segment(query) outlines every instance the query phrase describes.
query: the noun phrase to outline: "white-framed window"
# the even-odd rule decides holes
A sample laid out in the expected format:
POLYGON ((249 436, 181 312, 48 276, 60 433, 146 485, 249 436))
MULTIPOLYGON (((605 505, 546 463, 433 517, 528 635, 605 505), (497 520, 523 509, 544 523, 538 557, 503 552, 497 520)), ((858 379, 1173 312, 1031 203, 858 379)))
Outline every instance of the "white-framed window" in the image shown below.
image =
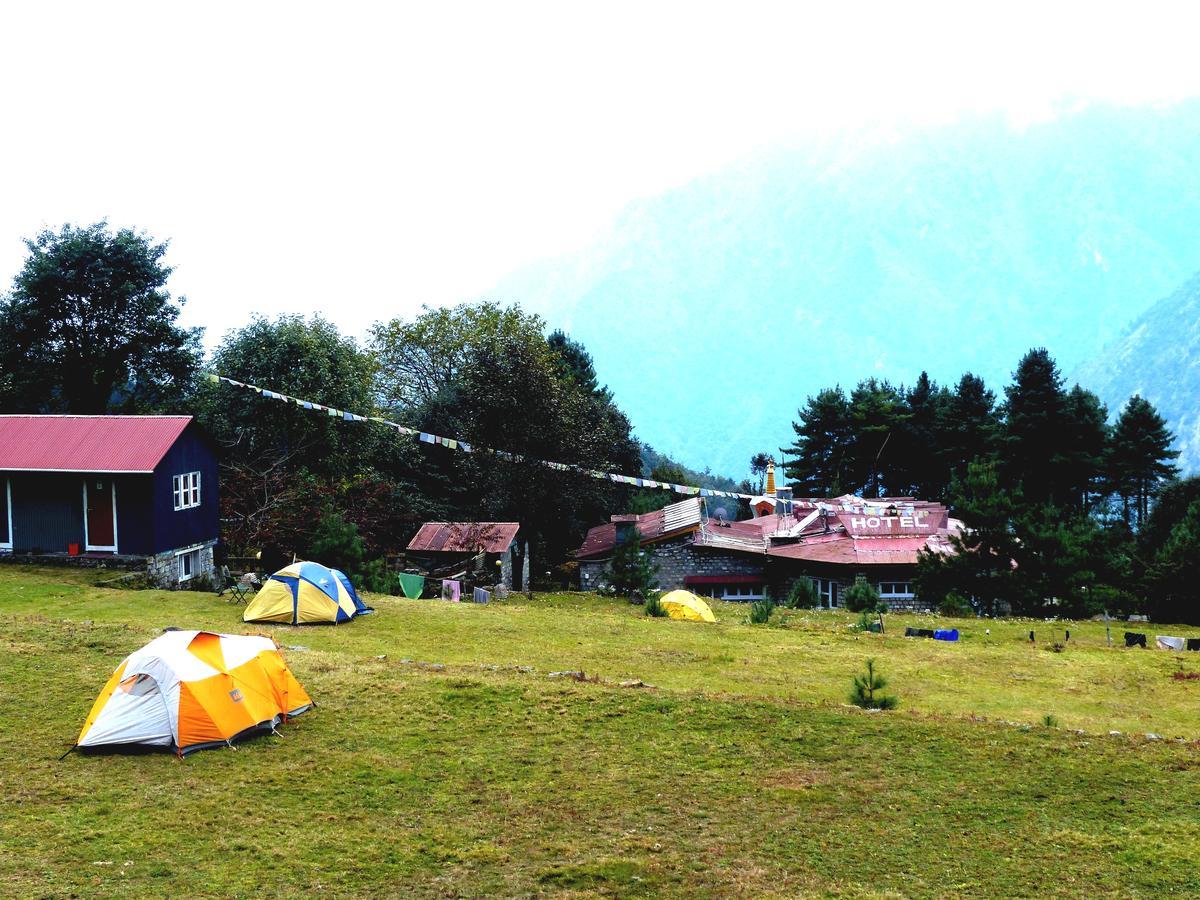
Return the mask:
POLYGON ((814 580, 820 602, 820 606, 828 608, 835 608, 838 604, 838 592, 839 588, 838 583, 834 579, 816 578, 814 580))
POLYGON ((201 503, 201 473, 196 471, 173 476, 173 497, 174 507, 176 511, 198 507, 201 503))
POLYGON ((200 551, 195 550, 178 553, 178 581, 182 583, 190 580, 193 576, 199 564, 199 557, 200 551))
POLYGON ((881 582, 879 585, 879 591, 881 599, 886 600, 893 599, 912 599, 915 595, 909 582, 881 582))
POLYGON ((752 585, 741 584, 737 585, 710 585, 702 587, 694 592, 711 599, 718 599, 736 601, 743 601, 763 599, 765 595, 763 585, 752 585))

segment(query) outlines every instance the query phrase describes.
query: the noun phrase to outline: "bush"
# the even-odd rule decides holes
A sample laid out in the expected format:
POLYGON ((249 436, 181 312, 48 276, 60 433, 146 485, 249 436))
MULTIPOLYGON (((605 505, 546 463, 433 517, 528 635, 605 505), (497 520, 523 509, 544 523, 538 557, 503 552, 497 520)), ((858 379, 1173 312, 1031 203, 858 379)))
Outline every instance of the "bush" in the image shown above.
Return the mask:
POLYGON ((976 615, 969 601, 959 593, 951 591, 941 600, 937 607, 939 615, 950 617, 970 617, 976 615))
POLYGON ((860 631, 864 632, 873 631, 879 631, 881 627, 878 617, 881 610, 877 609, 866 609, 861 611, 856 627, 860 631))
POLYGON ((644 596, 649 596, 656 571, 650 552, 641 549, 639 539, 636 532, 619 543, 614 549, 606 574, 607 583, 621 596, 631 596, 635 591, 644 596))
POLYGON ((656 592, 652 592, 646 598, 644 604, 644 610, 646 615, 652 617, 665 617, 669 614, 661 601, 661 595, 656 592))
POLYGON ((768 598, 752 602, 750 609, 750 623, 756 625, 768 623, 775 609, 775 604, 768 598))
POLYGON ((336 512, 328 511, 320 518, 307 549, 308 558, 325 566, 338 569, 347 574, 353 580, 363 569, 364 546, 356 525, 347 522, 336 512))
POLYGON ((864 673, 854 677, 852 690, 849 697, 851 703, 865 709, 891 710, 896 708, 898 704, 898 698, 892 695, 885 695, 881 692, 888 684, 887 679, 875 670, 875 659, 869 657, 866 661, 866 669, 864 673))
POLYGON ((398 595, 400 591, 399 583, 396 573, 389 570, 384 559, 380 558, 364 564, 356 576, 348 572, 346 573, 351 579, 357 589, 373 593, 398 595))
POLYGON ((801 577, 796 581, 788 595, 786 602, 786 606, 791 609, 807 609, 820 607, 820 599, 814 580, 807 577, 801 577))
POLYGON ((843 599, 846 609, 852 612, 861 612, 865 611, 874 612, 880 609, 881 601, 880 596, 876 588, 860 577, 848 588, 843 593, 843 599))

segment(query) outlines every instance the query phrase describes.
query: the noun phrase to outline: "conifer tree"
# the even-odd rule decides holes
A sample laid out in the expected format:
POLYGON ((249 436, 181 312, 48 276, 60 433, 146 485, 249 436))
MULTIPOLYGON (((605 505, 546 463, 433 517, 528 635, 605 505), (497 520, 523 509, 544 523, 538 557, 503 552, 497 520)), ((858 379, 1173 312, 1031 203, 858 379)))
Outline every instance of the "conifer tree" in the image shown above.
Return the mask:
POLYGON ((1063 379, 1055 362, 1044 348, 1030 350, 1023 358, 1014 373, 1013 384, 1007 388, 1006 423, 1002 459, 1004 480, 1010 488, 1020 485, 1026 500, 1035 505, 1061 503, 1066 500, 1063 479, 1067 399, 1063 387, 1063 379))
POLYGON ((1178 470, 1173 461, 1179 456, 1179 452, 1171 449, 1174 437, 1165 420, 1148 400, 1135 394, 1122 410, 1113 429, 1107 457, 1107 479, 1113 490, 1121 500, 1124 519, 1135 529, 1139 528, 1149 515, 1151 502, 1165 482, 1177 474, 1178 470))
POLYGON ((1076 385, 1066 396, 1062 429, 1063 445, 1060 456, 1062 489, 1069 493, 1063 499, 1063 507, 1078 513, 1086 513, 1090 510, 1092 497, 1103 492, 1105 485, 1105 462, 1109 437, 1108 414, 1107 408, 1094 393, 1076 385))
POLYGON ((642 550, 637 533, 632 533, 616 544, 608 566, 607 578, 610 585, 619 595, 628 596, 637 591, 645 597, 650 593, 656 569, 649 552, 642 550))
POLYGON ((965 478, 969 463, 989 459, 996 453, 1001 429, 1000 420, 996 410, 996 395, 986 387, 982 378, 966 372, 961 378, 941 411, 941 418, 937 427, 937 449, 949 480, 965 478))
POLYGON ((886 381, 870 378, 859 383, 850 397, 850 419, 853 439, 850 453, 853 486, 861 489, 863 497, 877 497, 883 495, 897 476, 900 441, 896 440, 898 434, 908 421, 909 415, 902 393, 886 381))
POLYGON ((840 387, 823 390, 813 397, 809 397, 804 407, 798 411, 799 420, 791 423, 797 438, 794 445, 780 451, 790 458, 784 465, 785 476, 799 496, 837 496, 848 489, 847 472, 854 434, 851 429, 849 401, 840 387))

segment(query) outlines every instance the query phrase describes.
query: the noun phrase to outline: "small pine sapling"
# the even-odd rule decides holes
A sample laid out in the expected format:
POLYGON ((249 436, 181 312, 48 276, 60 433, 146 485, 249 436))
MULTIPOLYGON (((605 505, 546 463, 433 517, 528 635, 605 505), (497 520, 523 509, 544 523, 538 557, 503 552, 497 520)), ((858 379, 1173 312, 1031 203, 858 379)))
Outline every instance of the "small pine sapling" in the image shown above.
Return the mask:
POLYGON ((661 595, 656 592, 651 592, 646 598, 644 604, 644 610, 646 615, 652 617, 666 617, 668 613, 665 607, 661 602, 661 595))
POLYGON ((752 602, 750 609, 750 623, 756 625, 768 623, 775 609, 775 605, 773 601, 768 598, 752 602))
POLYGON ((786 603, 787 607, 791 609, 806 609, 815 608, 820 605, 820 598, 814 581, 807 577, 799 577, 789 592, 786 603))
POLYGON ((893 695, 886 695, 881 692, 889 685, 887 679, 876 670, 874 658, 867 658, 866 663, 866 669, 864 673, 854 676, 852 690, 849 696, 850 702, 864 709, 892 710, 898 706, 898 698, 893 695))

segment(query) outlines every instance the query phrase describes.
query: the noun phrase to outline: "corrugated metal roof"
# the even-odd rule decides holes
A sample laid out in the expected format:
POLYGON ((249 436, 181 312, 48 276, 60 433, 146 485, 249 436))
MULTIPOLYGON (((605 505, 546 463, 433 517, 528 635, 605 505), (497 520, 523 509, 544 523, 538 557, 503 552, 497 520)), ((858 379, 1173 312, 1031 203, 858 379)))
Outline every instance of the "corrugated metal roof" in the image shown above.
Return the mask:
POLYGON ((689 498, 659 510, 639 515, 627 514, 612 516, 610 522, 590 529, 585 537, 583 544, 575 552, 576 558, 585 558, 609 553, 616 545, 616 523, 636 523, 640 541, 644 543, 678 533, 685 533, 699 526, 701 517, 701 498, 689 498))
POLYGON ((516 538, 520 523, 505 522, 429 522, 422 525, 407 547, 410 552, 431 552, 504 553, 516 538))
POLYGON ((151 473, 192 420, 191 416, 118 416, 0 415, 0 470, 114 473, 151 473))

